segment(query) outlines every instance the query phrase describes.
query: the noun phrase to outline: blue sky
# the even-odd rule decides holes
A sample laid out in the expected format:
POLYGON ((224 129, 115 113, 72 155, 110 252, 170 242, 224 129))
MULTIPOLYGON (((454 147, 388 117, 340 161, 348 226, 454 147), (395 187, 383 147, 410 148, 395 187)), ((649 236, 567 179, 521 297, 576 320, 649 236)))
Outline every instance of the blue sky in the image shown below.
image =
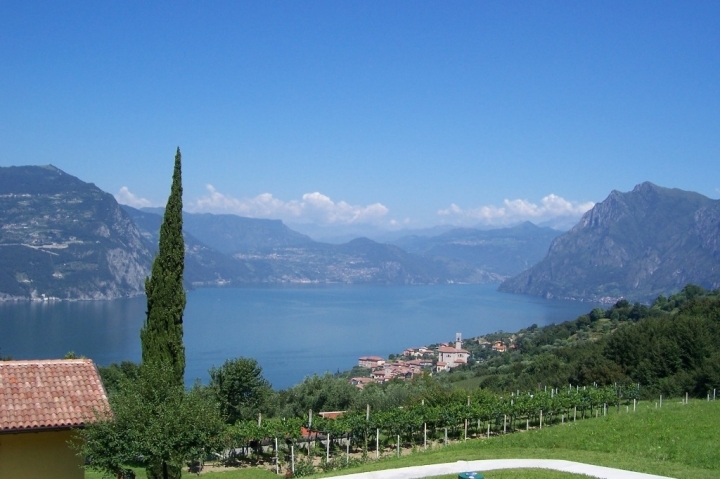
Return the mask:
POLYGON ((720 2, 448 1, 68 2, 0 1, 0 166, 50 163, 137 206, 165 204, 176 145, 182 149, 186 209, 320 224, 326 226, 423 227, 437 224, 478 225, 575 218, 614 189, 627 192, 643 180, 720 197, 720 2))

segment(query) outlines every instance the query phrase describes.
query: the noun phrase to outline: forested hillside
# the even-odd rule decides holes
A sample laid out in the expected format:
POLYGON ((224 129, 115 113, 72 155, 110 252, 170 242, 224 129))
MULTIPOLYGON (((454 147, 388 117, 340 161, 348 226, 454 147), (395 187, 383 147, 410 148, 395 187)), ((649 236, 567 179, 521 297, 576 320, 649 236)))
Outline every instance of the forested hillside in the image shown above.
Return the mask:
MULTIPOLYGON (((659 395, 678 396, 686 392, 701 397, 720 386, 720 292, 705 290, 699 286, 688 285, 680 292, 668 298, 661 296, 649 306, 622 300, 606 310, 598 308, 572 321, 540 328, 534 326, 515 333, 498 333, 490 338, 503 337, 517 348, 501 354, 496 354, 452 374, 454 380, 475 378, 479 386, 499 391, 535 389, 539 386, 558 387, 569 384, 580 385, 626 383, 640 384, 643 396, 659 395)), ((470 345, 476 356, 488 355, 477 346, 470 345)))

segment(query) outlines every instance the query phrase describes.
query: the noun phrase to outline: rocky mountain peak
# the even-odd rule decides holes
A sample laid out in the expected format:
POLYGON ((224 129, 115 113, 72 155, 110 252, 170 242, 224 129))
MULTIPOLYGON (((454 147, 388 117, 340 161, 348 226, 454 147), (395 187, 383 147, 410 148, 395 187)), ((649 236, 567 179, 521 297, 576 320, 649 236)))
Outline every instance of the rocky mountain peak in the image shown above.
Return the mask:
POLYGON ((656 185, 648 181, 639 184, 634 187, 630 193, 647 195, 648 194, 657 194, 661 190, 666 189, 656 185))
POLYGON ((645 181, 629 192, 614 191, 584 215, 576 226, 553 242, 547 256, 538 264, 501 285, 501 290, 546 296, 596 300, 603 298, 627 297, 633 299, 650 300, 660 294, 670 294, 691 282, 710 288, 720 287, 720 259, 718 254, 720 227, 720 201, 712 200, 698 193, 661 187, 645 181))

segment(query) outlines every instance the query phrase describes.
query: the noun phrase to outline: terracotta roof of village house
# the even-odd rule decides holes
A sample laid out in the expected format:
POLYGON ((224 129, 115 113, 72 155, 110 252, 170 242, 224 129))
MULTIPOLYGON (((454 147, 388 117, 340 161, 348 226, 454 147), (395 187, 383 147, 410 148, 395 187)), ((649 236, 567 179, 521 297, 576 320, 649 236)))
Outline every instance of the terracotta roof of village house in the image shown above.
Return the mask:
POLYGON ((0 361, 0 433, 31 431, 46 429, 63 429, 83 426, 86 422, 94 420, 94 411, 109 410, 107 396, 94 363, 86 358, 74 360, 46 360, 0 361))
POLYGON ((458 349, 454 347, 446 346, 442 346, 438 348, 438 352, 449 353, 468 353, 468 351, 464 349, 458 349))

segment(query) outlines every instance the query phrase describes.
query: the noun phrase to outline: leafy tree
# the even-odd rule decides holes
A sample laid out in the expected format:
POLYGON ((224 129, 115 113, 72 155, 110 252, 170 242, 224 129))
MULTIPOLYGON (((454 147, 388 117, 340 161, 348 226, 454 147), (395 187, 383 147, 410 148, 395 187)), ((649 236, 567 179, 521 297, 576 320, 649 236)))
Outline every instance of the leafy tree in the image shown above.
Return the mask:
POLYGON ((262 369, 255 359, 242 357, 234 359, 229 359, 219 368, 210 368, 210 387, 218 401, 223 415, 229 424, 233 424, 239 420, 244 420, 256 417, 259 412, 267 412, 273 392, 270 384, 262 375, 262 369))
POLYGON ((303 382, 289 389, 281 396, 280 415, 284 417, 305 417, 310 409, 314 412, 328 411, 347 410, 351 404, 353 398, 357 393, 357 389, 345 379, 333 377, 330 373, 321 376, 315 375, 305 378, 303 382))
POLYGON ((123 361, 119 364, 113 363, 106 367, 99 366, 98 369, 101 379, 106 390, 110 394, 112 394, 119 391, 123 378, 133 380, 137 378, 139 374, 140 365, 130 361, 123 361))
POLYGON ((175 371, 169 362, 149 362, 141 366, 137 377, 133 380, 126 377, 121 377, 118 392, 111 394, 109 399, 112 411, 97 412, 96 420, 78 432, 79 440, 74 443, 80 455, 89 459, 89 468, 111 477, 127 471, 126 464, 137 462, 139 457, 152 477, 171 478, 186 462, 203 457, 210 452, 221 449, 220 440, 224 426, 216 403, 206 391, 198 387, 187 391, 175 382, 175 371))
POLYGON ((185 351, 182 339, 183 335, 183 316, 186 300, 183 284, 184 256, 184 242, 182 232, 182 195, 181 172, 181 154, 178 147, 176 154, 170 195, 165 210, 159 237, 159 251, 153 263, 151 275, 146 279, 145 288, 147 299, 146 321, 141 331, 142 353, 143 363, 169 360, 172 365, 176 384, 183 384, 185 361, 185 351))
POLYGON ((369 404, 372 411, 381 410, 398 407, 410 402, 413 385, 408 381, 391 381, 384 384, 371 383, 367 385, 361 390, 356 391, 352 398, 352 408, 364 412, 369 404))

